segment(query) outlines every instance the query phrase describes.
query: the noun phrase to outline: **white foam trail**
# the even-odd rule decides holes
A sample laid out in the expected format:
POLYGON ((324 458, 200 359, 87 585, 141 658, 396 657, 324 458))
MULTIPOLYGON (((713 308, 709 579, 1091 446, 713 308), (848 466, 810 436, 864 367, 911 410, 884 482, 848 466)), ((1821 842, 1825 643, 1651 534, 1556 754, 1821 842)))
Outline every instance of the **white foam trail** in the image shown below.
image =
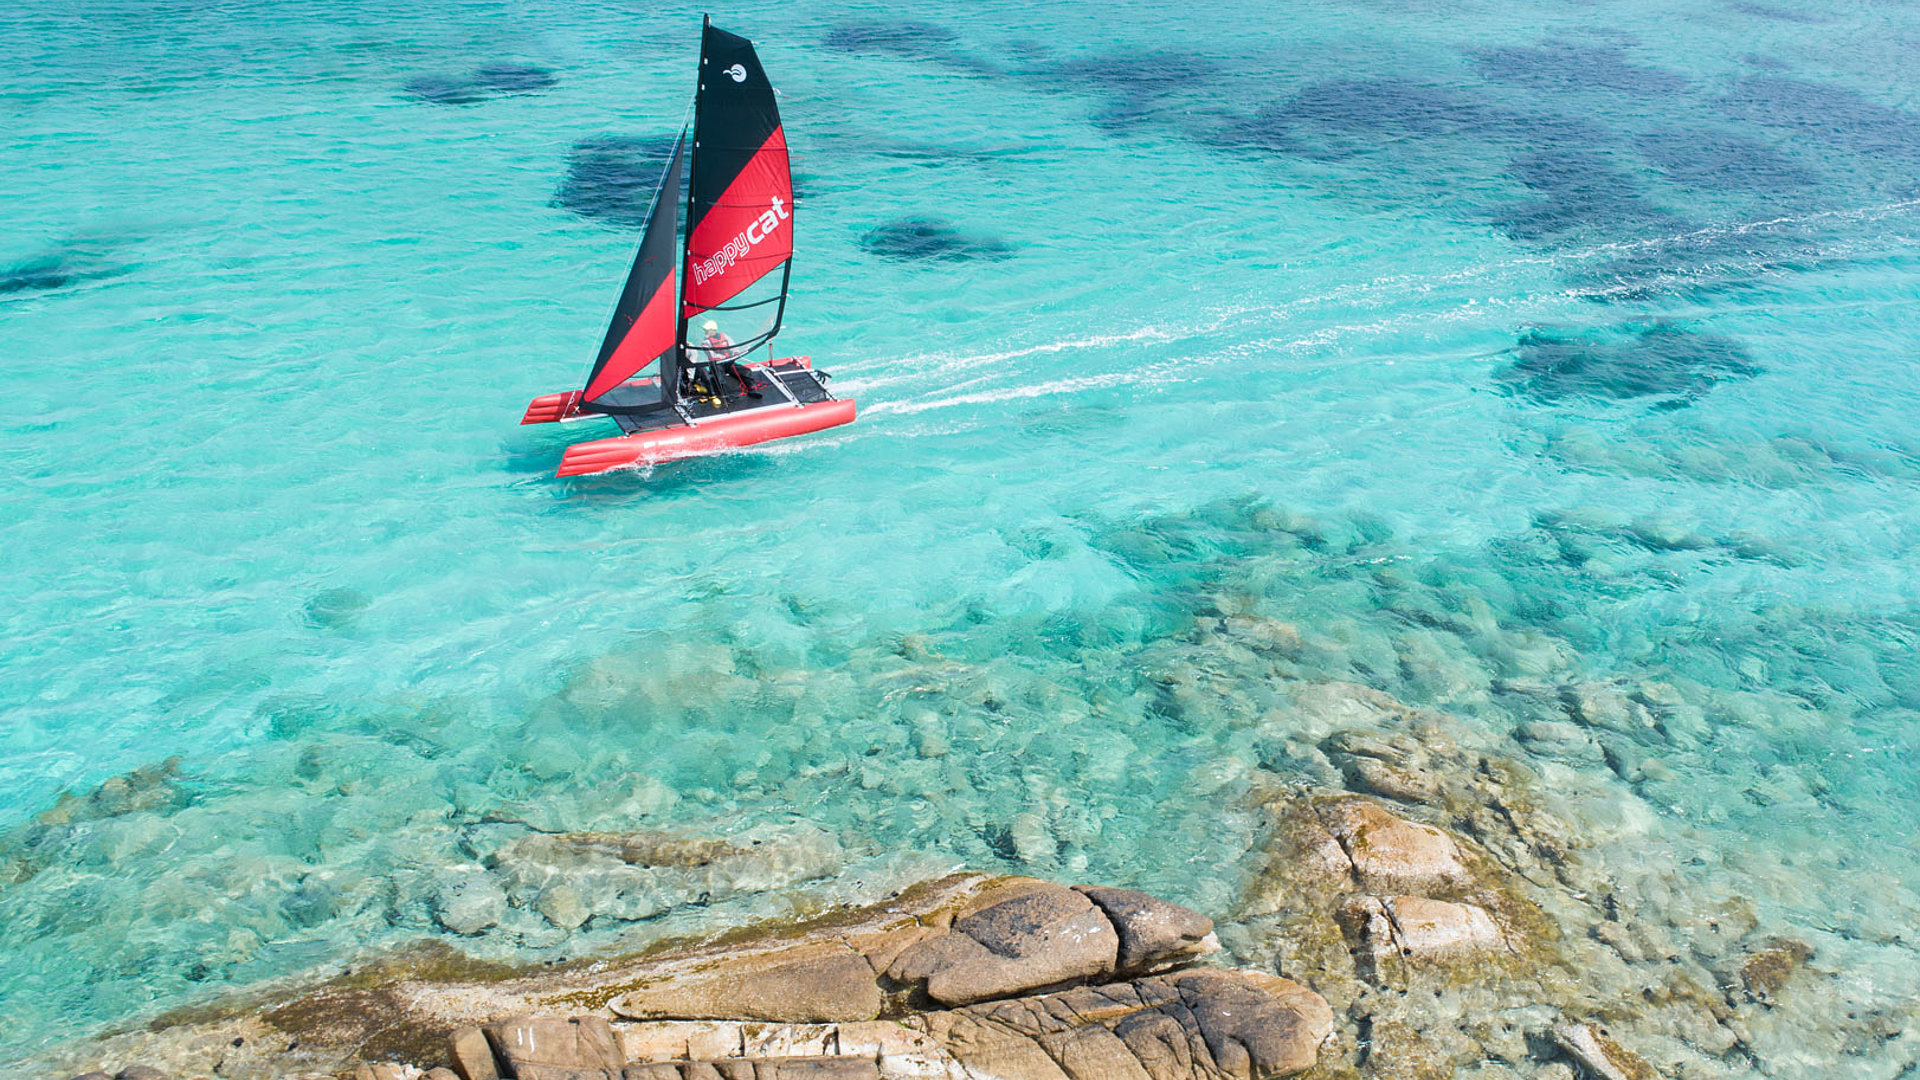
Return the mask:
POLYGON ((1002 351, 955 356, 941 353, 919 354, 888 361, 888 365, 905 364, 912 366, 912 370, 904 374, 880 376, 859 381, 858 387, 863 390, 882 387, 905 381, 924 381, 929 370, 946 372, 961 371, 1037 355, 1051 355, 1078 349, 1093 349, 1144 342, 1161 343, 1177 340, 1175 335, 1157 326, 1148 326, 1129 331, 1070 338, 1002 351))
MULTIPOLYGON (((1807 245, 1807 250, 1701 262, 1677 271, 1638 275, 1628 279, 1500 296, 1497 282, 1519 271, 1555 269, 1632 254, 1831 221, 1859 222, 1886 219, 1920 209, 1920 198, 1881 204, 1714 225, 1671 235, 1597 244, 1580 249, 1524 254, 1440 274, 1387 274, 1271 304, 1223 306, 1201 313, 1178 332, 1158 324, 981 353, 912 355, 884 362, 899 373, 849 381, 849 391, 865 393, 903 384, 922 386, 946 374, 987 370, 918 394, 868 405, 862 415, 901 416, 972 405, 988 405, 1186 376, 1221 365, 1325 351, 1327 346, 1443 323, 1457 324, 1497 318, 1503 322, 1551 317, 1570 301, 1605 300, 1647 291, 1678 288, 1726 275, 1764 271, 1787 258, 1842 258, 1856 251, 1856 245, 1807 245), (1200 345, 1194 354, 1141 367, 993 388, 995 381, 1020 379, 1026 369, 1008 363, 1026 358, 1141 344, 1167 345, 1184 341, 1200 345), (1340 321, 1295 336, 1272 332, 1323 307, 1404 307, 1413 299, 1465 287, 1478 294, 1443 307, 1408 310, 1373 321, 1340 321)), ((1340 361, 1321 355, 1322 363, 1340 361)))

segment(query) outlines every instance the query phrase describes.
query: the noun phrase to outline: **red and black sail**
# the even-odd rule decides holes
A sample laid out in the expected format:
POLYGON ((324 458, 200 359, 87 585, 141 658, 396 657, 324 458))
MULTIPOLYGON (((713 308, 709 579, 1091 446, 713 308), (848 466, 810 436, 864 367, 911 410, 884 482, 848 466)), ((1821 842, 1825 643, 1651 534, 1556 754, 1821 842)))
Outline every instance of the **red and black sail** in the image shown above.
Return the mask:
POLYGON ((678 202, 686 139, 684 131, 656 190, 640 246, 581 398, 580 411, 607 414, 637 414, 672 406, 678 377, 679 339, 675 267, 679 212, 678 202), (657 369, 648 378, 634 378, 657 361, 657 369))
POLYGON ((700 362, 712 352, 702 328, 710 319, 719 323, 738 354, 765 342, 779 331, 793 246, 792 187, 788 152, 773 90, 749 41, 708 24, 704 27, 698 96, 695 111, 681 330, 692 362, 700 362))

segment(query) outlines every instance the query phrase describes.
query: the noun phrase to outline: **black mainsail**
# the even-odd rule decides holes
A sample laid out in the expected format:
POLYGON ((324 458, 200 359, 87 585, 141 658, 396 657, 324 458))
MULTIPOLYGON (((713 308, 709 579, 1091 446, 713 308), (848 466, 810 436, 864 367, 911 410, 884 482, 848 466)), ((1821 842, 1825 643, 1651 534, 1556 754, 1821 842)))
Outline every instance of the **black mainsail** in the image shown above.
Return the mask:
POLYGON ((721 329, 731 338, 730 354, 740 355, 770 340, 781 329, 793 248, 792 187, 788 150, 775 96, 750 41, 706 23, 704 27, 693 131, 683 301, 680 316, 680 338, 693 364, 718 358, 704 331, 705 321, 727 322, 721 329))

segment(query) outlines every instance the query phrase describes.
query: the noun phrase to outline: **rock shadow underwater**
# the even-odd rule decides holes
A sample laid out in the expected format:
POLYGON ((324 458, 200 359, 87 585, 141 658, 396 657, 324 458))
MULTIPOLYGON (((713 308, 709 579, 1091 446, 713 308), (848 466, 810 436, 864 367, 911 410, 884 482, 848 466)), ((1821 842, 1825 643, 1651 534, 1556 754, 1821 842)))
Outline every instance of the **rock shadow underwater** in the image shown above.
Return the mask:
POLYGON ((1580 401, 1645 401, 1660 409, 1686 408, 1722 382, 1755 377, 1762 371, 1745 347, 1734 338, 1668 324, 1628 325, 1593 331, 1572 332, 1542 329, 1529 330, 1518 342, 1515 361, 1497 376, 1499 383, 1541 404, 1562 404, 1580 401))
POLYGON ((912 216, 893 220, 874 227, 861 237, 860 246, 870 254, 889 260, 908 262, 937 262, 999 261, 1011 257, 1015 251, 1009 244, 991 235, 964 229, 942 219, 922 216, 912 216))
MULTIPOLYGON (((583 138, 575 142, 569 152, 566 172, 548 205, 600 224, 635 229, 643 225, 661 174, 673 152, 678 137, 605 134, 583 138)), ((685 198, 685 177, 679 197, 685 198)))
POLYGON ((448 106, 474 104, 500 97, 538 93, 558 86, 558 78, 549 68, 521 63, 497 62, 480 66, 464 74, 428 74, 409 79, 403 86, 403 92, 413 99, 428 104, 448 106))

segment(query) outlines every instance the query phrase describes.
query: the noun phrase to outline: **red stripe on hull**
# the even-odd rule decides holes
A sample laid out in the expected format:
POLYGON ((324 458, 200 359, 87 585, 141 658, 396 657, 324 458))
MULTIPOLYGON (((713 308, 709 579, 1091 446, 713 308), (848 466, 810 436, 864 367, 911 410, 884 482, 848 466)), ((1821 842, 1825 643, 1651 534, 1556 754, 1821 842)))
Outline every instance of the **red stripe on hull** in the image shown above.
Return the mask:
POLYGON ((703 421, 698 424, 576 444, 567 450, 555 475, 562 477, 600 473, 632 465, 661 463, 813 432, 850 423, 856 418, 856 405, 852 399, 838 399, 793 407, 773 406, 703 421))
POLYGON ((531 401, 520 423, 523 425, 540 423, 557 422, 571 415, 581 397, 581 391, 570 391, 539 396, 531 401))

